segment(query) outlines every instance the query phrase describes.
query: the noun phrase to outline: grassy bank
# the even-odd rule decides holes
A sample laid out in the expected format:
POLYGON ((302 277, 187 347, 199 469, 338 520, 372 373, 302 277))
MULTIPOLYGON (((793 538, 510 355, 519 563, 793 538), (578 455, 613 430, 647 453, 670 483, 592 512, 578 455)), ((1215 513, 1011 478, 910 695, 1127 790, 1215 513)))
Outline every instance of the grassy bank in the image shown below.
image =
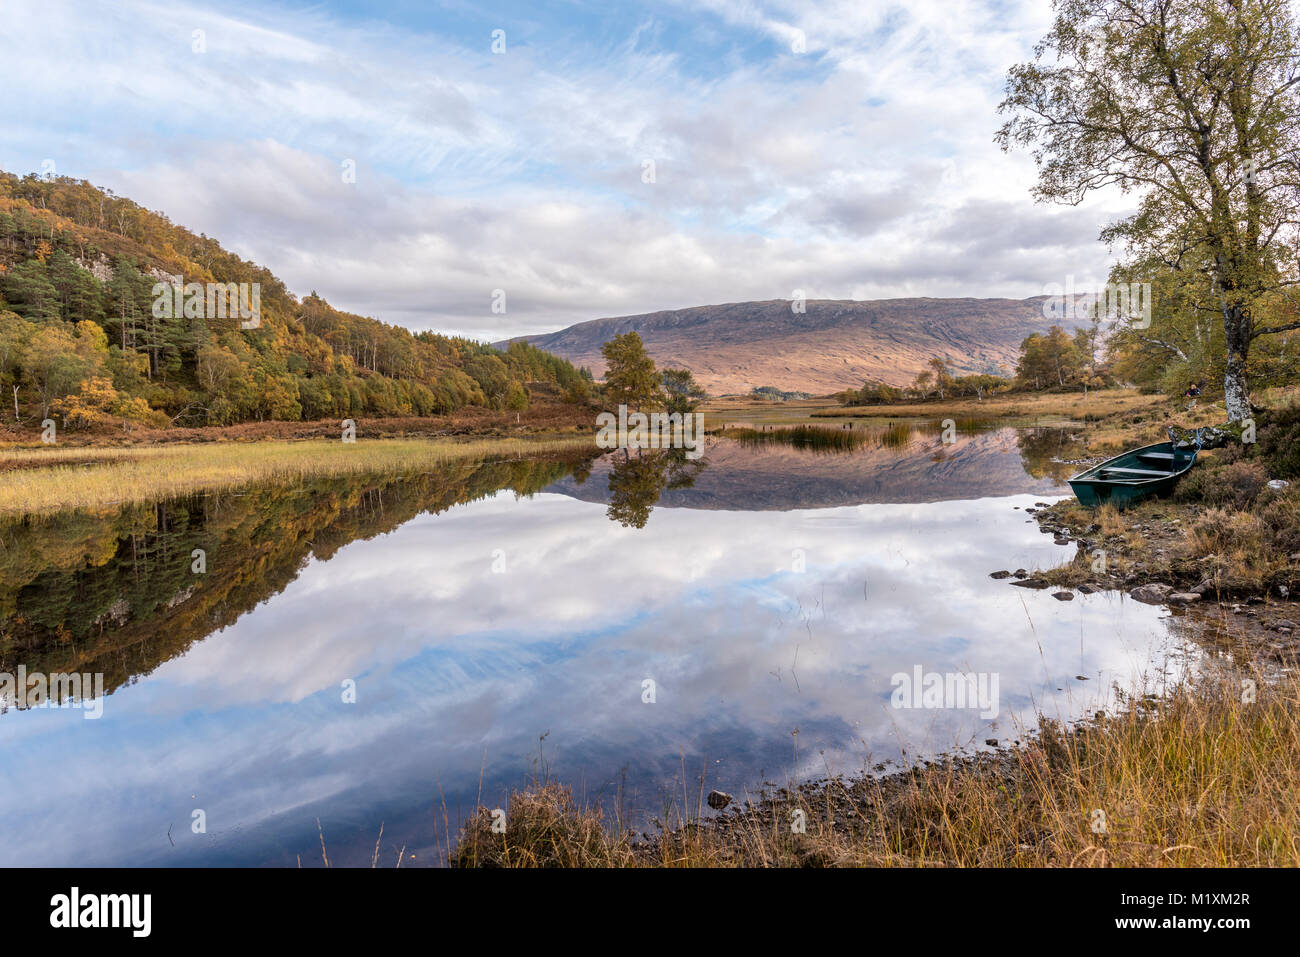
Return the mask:
POLYGON ((1080 455, 1098 454, 1132 445, 1162 440, 1169 424, 1194 427, 1223 421, 1225 414, 1222 404, 1203 402, 1189 410, 1185 399, 1142 393, 1134 389, 1111 388, 1083 394, 1079 392, 1002 394, 980 400, 972 397, 844 407, 827 398, 775 402, 736 397, 712 400, 703 407, 710 429, 785 427, 810 424, 834 428, 845 422, 868 427, 932 424, 952 418, 962 431, 1000 427, 1054 427, 1070 430, 1080 455))
POLYGON ((1208 680, 1157 702, 1137 700, 1119 714, 1067 729, 1046 720, 1024 748, 924 765, 894 775, 836 779, 757 798, 714 817, 705 816, 702 792, 692 813, 646 841, 609 826, 597 807, 579 808, 565 789, 549 783, 514 793, 508 806, 505 834, 493 834, 490 811, 482 810, 463 827, 451 863, 461 867, 602 866, 623 867, 818 866, 1298 866, 1300 858, 1300 676, 1291 674, 1272 686, 1256 675, 1254 696, 1234 676, 1208 680), (802 812, 805 833, 792 832, 796 812, 802 812))
MULTIPOLYGON (((1058 427, 1069 430, 1080 455, 1099 456, 1135 446, 1165 440, 1168 425, 1192 428, 1221 423, 1227 418, 1222 401, 1199 400, 1192 408, 1186 398, 1142 393, 1135 389, 1109 388, 1084 394, 1080 392, 1003 394, 980 400, 971 397, 844 407, 827 398, 779 403, 748 398, 713 399, 704 407, 708 427, 819 424, 826 425, 848 421, 871 425, 906 422, 931 423, 951 418, 958 423, 978 423, 984 427, 1058 427)), ((1283 408, 1300 404, 1300 388, 1260 390, 1256 398, 1266 407, 1283 408)))
MULTIPOLYGON (((587 406, 561 402, 542 397, 521 412, 469 407, 441 416, 355 417, 358 437, 397 438, 470 436, 493 437, 594 431, 595 411, 587 406)), ((59 447, 90 447, 149 446, 166 444, 263 441, 338 437, 342 430, 340 418, 305 421, 261 421, 222 426, 148 428, 128 422, 129 430, 110 425, 78 429, 61 429, 58 438, 59 447)), ((0 448, 42 448, 42 429, 37 421, 19 425, 0 417, 0 448)))
POLYGON ((1034 577, 1055 585, 1072 588, 1089 583, 1105 588, 1117 589, 1152 583, 1169 585, 1176 592, 1221 600, 1270 597, 1275 601, 1300 595, 1300 493, 1267 491, 1250 503, 1211 506, 1182 500, 1146 502, 1120 513, 1110 506, 1088 510, 1068 500, 1034 513, 1043 528, 1076 543, 1079 550, 1072 560, 1057 567, 1035 572, 1034 577))
POLYGON ((426 471, 451 462, 482 458, 536 457, 595 448, 591 434, 544 439, 505 438, 453 439, 359 439, 354 443, 331 440, 232 442, 139 447, 10 449, 0 452, 0 516, 146 502, 203 491, 311 478, 387 472, 426 471))
POLYGON ((1180 594, 1182 602, 1252 598, 1275 602, 1300 596, 1300 406, 1290 406, 1259 414, 1257 441, 1247 444, 1231 442, 1224 448, 1202 453, 1193 469, 1178 485, 1172 499, 1149 499, 1120 512, 1110 505, 1091 510, 1068 498, 1042 510, 1031 510, 1043 529, 1076 543, 1079 551, 1071 562, 1036 573, 1034 577, 1054 585, 1072 587, 1090 583, 1105 588, 1127 588, 1146 584, 1165 585, 1180 594))
POLYGON ((812 416, 820 418, 972 418, 1043 422, 1090 421, 1105 417, 1166 408, 1169 402, 1166 396, 1143 394, 1134 389, 1113 388, 1093 391, 1086 395, 1080 392, 1044 393, 1008 393, 981 399, 966 397, 919 402, 848 406, 834 406, 813 411, 812 416))

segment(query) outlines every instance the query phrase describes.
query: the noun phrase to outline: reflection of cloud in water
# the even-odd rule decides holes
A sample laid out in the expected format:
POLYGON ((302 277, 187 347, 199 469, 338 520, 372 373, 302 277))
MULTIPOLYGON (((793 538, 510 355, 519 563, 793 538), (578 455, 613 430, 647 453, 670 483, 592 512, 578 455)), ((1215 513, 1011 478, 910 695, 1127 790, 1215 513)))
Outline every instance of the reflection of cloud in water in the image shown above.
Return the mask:
POLYGON ((1172 646, 1156 609, 1100 594, 1067 603, 987 578, 994 568, 1056 564, 1065 553, 1010 507, 1030 498, 751 513, 658 508, 644 531, 611 524, 603 507, 549 493, 526 500, 500 494, 344 547, 329 562, 312 562, 282 594, 110 698, 98 723, 56 712, 9 715, 0 725, 14 785, 0 795, 0 813, 11 825, 0 863, 250 862, 291 860, 315 815, 374 840, 379 821, 407 822, 413 840, 429 840, 429 808, 440 786, 452 805, 472 806, 486 753, 485 795, 522 781, 543 732, 554 772, 595 794, 628 768, 628 782, 647 800, 680 777, 683 755, 691 777, 708 761, 712 784, 739 791, 793 771, 796 727, 800 773, 850 770, 909 751, 1010 737, 1033 703, 1063 717, 1096 707, 1111 685, 1146 667, 1153 640, 1172 646), (890 709, 891 675, 920 664, 928 671, 997 672, 1003 715, 993 724, 970 712, 890 709), (210 835, 188 833, 191 808, 207 811, 210 835), (341 703, 340 682, 357 678, 358 704, 341 703), (657 682, 657 703, 640 701, 644 678, 657 682), (493 573, 493 550, 505 552, 506 572, 493 573), (60 775, 49 774, 50 754, 59 754, 60 775), (171 823, 177 851, 163 839, 171 823), (806 570, 792 571, 801 549, 806 570))

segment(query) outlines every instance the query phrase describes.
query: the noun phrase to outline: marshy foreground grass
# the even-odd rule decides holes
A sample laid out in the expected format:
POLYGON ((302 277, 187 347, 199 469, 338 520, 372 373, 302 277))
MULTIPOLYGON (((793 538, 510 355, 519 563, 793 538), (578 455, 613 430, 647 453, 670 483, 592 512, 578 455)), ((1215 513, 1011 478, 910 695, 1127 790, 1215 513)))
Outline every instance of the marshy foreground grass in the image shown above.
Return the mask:
POLYGON ((590 434, 546 439, 500 438, 467 439, 363 439, 351 444, 336 440, 276 441, 115 448, 17 449, 0 451, 0 516, 148 502, 208 490, 313 478, 372 473, 426 470, 453 462, 479 458, 537 457, 595 447, 590 434))
POLYGON ((922 764, 897 774, 826 781, 761 797, 711 819, 702 816, 703 792, 694 813, 646 839, 609 826, 599 807, 579 807, 565 787, 546 782, 513 794, 507 807, 505 833, 494 833, 492 813, 483 808, 463 826, 449 862, 460 867, 979 866, 1297 866, 1300 857, 1300 676, 1289 672, 1275 682, 1224 675, 1184 687, 1165 699, 1133 698, 1123 710, 1066 728, 1045 718, 1025 746, 1012 750, 922 764))

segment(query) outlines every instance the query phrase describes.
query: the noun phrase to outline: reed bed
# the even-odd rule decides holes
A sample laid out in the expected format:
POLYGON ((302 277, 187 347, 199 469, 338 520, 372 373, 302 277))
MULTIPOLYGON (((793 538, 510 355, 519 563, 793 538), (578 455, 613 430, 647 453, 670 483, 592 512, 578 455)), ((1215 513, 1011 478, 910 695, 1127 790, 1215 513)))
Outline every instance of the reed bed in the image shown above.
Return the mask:
POLYGON ((466 439, 363 439, 351 444, 336 440, 276 441, 120 448, 27 449, 0 451, 0 516, 144 503, 209 490, 323 477, 427 470, 466 459, 534 457, 573 452, 594 446, 590 434, 552 439, 495 438, 466 439))
POLYGON ((789 427, 773 427, 765 429, 739 428, 726 428, 716 434, 748 446, 764 446, 783 444, 802 449, 816 451, 849 451, 869 443, 870 437, 865 429, 851 430, 803 425, 789 427))

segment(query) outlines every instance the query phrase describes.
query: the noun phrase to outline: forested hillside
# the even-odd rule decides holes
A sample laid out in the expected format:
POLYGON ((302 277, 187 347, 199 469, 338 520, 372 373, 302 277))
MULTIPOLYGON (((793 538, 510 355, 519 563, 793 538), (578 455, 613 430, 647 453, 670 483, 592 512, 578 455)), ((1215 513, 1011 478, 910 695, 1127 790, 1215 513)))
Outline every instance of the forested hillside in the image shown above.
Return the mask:
POLYGON ((590 373, 530 345, 518 342, 503 351, 475 341, 409 330, 335 309, 314 293, 298 300, 270 271, 224 250, 217 241, 181 227, 125 198, 70 178, 21 177, 0 171, 0 420, 32 425, 52 416, 61 427, 223 425, 252 420, 305 420, 334 417, 445 414, 466 406, 521 409, 529 405, 528 383, 546 383, 575 398, 586 394, 590 373), (261 287, 257 328, 242 328, 239 314, 156 315, 154 286, 182 279, 186 283, 248 283, 261 287))

